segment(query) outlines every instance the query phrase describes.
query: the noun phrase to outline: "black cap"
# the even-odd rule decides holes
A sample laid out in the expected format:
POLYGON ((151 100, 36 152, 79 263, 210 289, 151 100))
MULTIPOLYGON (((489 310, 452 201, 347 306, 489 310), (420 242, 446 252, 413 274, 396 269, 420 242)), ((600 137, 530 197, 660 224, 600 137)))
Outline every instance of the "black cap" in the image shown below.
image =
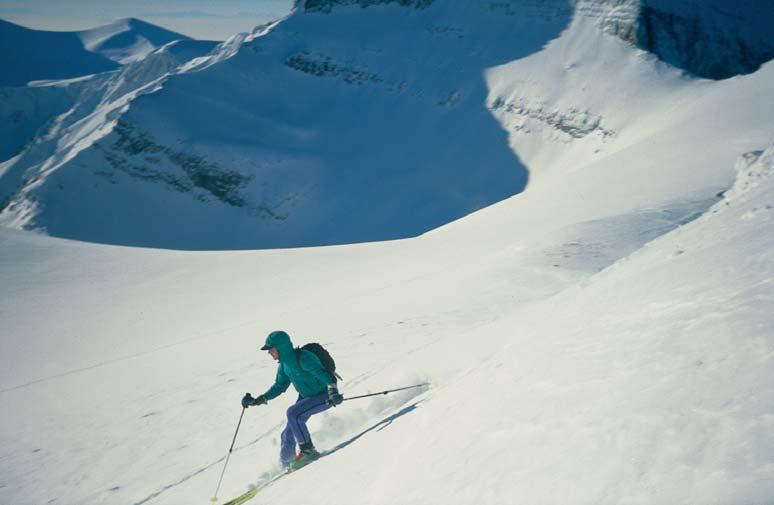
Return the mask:
POLYGON ((273 348, 272 346, 268 345, 264 345, 259 349, 265 351, 270 349, 273 348))

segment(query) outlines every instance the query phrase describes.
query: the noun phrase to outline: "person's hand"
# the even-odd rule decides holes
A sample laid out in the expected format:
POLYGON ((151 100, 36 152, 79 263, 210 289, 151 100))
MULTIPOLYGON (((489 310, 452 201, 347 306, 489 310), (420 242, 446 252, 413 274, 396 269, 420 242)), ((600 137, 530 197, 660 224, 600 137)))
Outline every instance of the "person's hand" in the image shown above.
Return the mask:
POLYGON ((244 409, 250 406, 259 405, 264 405, 268 403, 268 401, 264 395, 261 395, 256 398, 253 398, 250 393, 246 393, 241 402, 244 409))
POLYGON ((242 398, 241 402, 242 408, 246 408, 254 404, 255 399, 252 397, 250 393, 246 393, 244 397, 242 398))
POLYGON ((328 385, 328 404, 332 406, 337 406, 343 402, 343 397, 338 391, 336 384, 334 383, 328 385))

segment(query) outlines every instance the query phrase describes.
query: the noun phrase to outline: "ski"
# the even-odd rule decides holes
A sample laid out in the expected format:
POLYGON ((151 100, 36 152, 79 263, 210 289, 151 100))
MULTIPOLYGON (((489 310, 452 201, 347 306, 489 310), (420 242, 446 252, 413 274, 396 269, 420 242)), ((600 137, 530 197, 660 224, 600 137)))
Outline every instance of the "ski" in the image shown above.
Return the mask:
POLYGON ((320 453, 320 457, 308 462, 301 466, 294 469, 289 468, 271 478, 262 484, 246 492, 227 502, 222 505, 240 505, 255 497, 260 491, 275 483, 283 477, 296 472, 318 461, 329 454, 332 451, 325 451, 320 453))
POLYGON ((282 472, 272 477, 265 482, 227 502, 223 505, 239 505, 244 503, 248 501, 257 495, 260 491, 276 481, 283 476, 291 472, 287 471, 282 472))
POLYGON ((238 505, 242 504, 246 502, 252 498, 260 491, 261 487, 257 487, 225 503, 224 505, 238 505))

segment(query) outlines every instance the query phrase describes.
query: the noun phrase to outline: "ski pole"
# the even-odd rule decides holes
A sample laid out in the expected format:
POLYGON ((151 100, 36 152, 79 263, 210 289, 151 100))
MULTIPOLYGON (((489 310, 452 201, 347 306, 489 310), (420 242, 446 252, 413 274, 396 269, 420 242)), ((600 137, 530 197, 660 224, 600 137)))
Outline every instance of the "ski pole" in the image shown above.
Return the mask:
POLYGON ((419 387, 430 386, 430 383, 424 383, 400 388, 388 390, 376 393, 367 394, 358 396, 345 398, 343 401, 347 401, 357 399, 368 397, 381 395, 385 395, 391 393, 419 387))
POLYGON ((211 500, 213 502, 217 502, 218 499, 217 496, 220 487, 234 446, 244 413, 247 408, 243 407, 232 442, 227 455, 221 475, 215 492, 211 500))

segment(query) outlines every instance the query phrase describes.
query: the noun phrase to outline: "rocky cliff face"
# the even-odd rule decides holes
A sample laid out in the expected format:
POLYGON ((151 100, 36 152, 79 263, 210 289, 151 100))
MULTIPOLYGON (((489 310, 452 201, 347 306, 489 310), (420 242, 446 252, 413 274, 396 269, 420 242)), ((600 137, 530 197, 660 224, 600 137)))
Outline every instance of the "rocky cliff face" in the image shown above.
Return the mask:
MULTIPOLYGON (((566 5, 576 4, 579 14, 599 18, 603 30, 655 55, 660 59, 697 76, 712 79, 723 79, 752 72, 774 57, 774 39, 771 29, 774 18, 774 2, 767 0, 744 0, 733 2, 729 0, 568 0, 566 5)), ((358 6, 363 8, 385 4, 395 4, 410 8, 423 9, 440 0, 296 0, 296 6, 300 11, 310 13, 330 13, 335 7, 358 6)), ((516 13, 535 9, 534 2, 519 0, 478 1, 494 9, 516 13)), ((557 2, 542 2, 549 5, 557 2)))
POLYGON ((696 76, 712 79, 723 79, 752 72, 774 57, 774 39, 771 28, 774 17, 774 2, 766 0, 744 0, 736 2, 720 0, 581 0, 576 3, 580 14, 599 18, 601 26, 605 31, 652 53, 665 62, 683 69, 696 76))
POLYGON ((365 7, 376 5, 389 4, 397 4, 408 7, 423 8, 432 4, 433 0, 296 0, 296 7, 305 12, 330 12, 335 6, 354 5, 365 7))

